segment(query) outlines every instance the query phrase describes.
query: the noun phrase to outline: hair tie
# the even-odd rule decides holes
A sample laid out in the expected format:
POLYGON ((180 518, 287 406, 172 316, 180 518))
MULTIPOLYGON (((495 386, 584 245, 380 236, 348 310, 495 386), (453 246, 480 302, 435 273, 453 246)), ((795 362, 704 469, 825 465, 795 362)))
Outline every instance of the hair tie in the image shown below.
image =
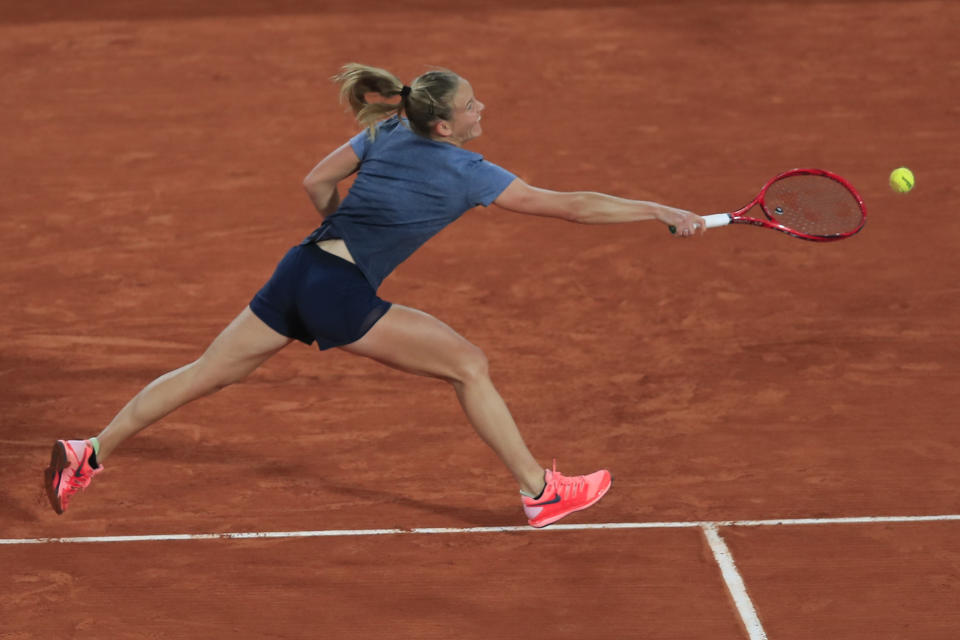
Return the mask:
POLYGON ((406 98, 411 92, 411 87, 404 85, 401 90, 400 93, 401 98, 406 98))

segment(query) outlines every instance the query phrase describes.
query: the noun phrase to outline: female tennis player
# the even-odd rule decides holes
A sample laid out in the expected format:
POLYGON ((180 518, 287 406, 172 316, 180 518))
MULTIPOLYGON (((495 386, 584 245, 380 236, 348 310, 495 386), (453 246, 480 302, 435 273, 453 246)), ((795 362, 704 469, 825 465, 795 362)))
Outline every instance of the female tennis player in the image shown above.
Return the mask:
POLYGON ((536 188, 463 146, 480 135, 483 105, 467 80, 448 70, 430 70, 406 86, 386 70, 348 63, 334 79, 364 130, 318 163, 306 177, 303 184, 324 222, 282 258, 271 278, 197 360, 154 380, 138 393, 98 436, 83 440, 57 440, 45 476, 45 487, 54 511, 62 514, 73 496, 87 487, 117 447, 125 440, 185 404, 240 381, 295 339, 324 350, 336 347, 407 372, 438 378, 451 384, 470 424, 518 481, 523 509, 531 526, 542 527, 596 503, 609 489, 612 477, 606 469, 582 476, 567 476, 541 466, 528 450, 508 409, 492 383, 484 353, 444 323, 426 313, 382 300, 376 292, 383 279, 427 240, 474 206, 496 204, 512 211, 592 224, 657 220, 676 229, 675 236, 689 236, 704 229, 703 219, 693 213, 650 202, 630 200, 593 192, 559 192, 536 188), (355 182, 341 203, 337 184, 356 172, 355 182), (369 94, 378 94, 383 100, 367 102, 369 94))

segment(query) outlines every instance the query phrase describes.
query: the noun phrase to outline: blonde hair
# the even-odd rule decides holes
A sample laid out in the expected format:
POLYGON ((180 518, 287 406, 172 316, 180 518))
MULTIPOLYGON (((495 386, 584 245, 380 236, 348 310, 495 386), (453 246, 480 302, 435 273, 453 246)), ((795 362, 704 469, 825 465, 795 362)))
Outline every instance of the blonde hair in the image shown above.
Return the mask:
POLYGON ((460 82, 460 76, 446 69, 433 69, 419 76, 411 83, 409 92, 403 92, 404 84, 390 72, 380 68, 354 63, 350 63, 343 66, 338 74, 332 77, 333 81, 340 85, 340 99, 349 103, 358 123, 369 131, 371 138, 375 137, 377 124, 383 119, 395 114, 407 117, 412 131, 429 138, 432 128, 437 121, 451 119, 453 112, 452 104, 454 95, 460 82), (400 102, 367 102, 365 96, 370 93, 375 93, 387 99, 400 96, 400 102))

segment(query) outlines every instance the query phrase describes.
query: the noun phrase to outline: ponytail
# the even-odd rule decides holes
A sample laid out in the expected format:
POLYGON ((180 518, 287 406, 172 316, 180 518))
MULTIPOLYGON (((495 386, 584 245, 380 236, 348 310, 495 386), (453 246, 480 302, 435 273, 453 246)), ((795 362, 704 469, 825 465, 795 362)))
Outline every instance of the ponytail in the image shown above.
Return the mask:
POLYGON ((371 139, 376 136, 376 126, 382 120, 393 115, 406 116, 412 129, 421 136, 430 137, 433 125, 439 120, 449 120, 452 115, 452 101, 461 78, 451 71, 443 69, 432 70, 418 77, 407 87, 395 76, 384 69, 353 63, 343 65, 340 72, 331 79, 340 85, 340 102, 347 101, 354 113, 357 121, 363 127, 368 129, 371 139), (399 102, 365 102, 368 93, 376 93, 386 99, 400 97, 399 102))

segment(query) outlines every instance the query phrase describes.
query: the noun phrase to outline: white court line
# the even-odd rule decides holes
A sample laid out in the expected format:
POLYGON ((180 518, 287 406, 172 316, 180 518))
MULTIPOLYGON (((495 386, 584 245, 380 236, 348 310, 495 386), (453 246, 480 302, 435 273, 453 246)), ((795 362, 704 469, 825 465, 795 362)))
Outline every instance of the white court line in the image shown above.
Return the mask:
MULTIPOLYGON (((594 524, 557 524, 547 528, 547 532, 568 531, 650 529, 701 528, 720 568, 723 578, 751 640, 768 640, 728 548, 719 533, 720 527, 755 527, 812 525, 910 523, 960 521, 960 515, 856 517, 718 521, 608 523, 594 524)), ((212 534, 178 534, 0 539, 0 545, 14 545, 64 543, 88 543, 259 539, 279 539, 325 537, 344 537, 481 533, 526 533, 543 531, 526 526, 504 526, 499 527, 327 530, 272 532, 240 532, 212 534)))
POLYGON ((932 515, 930 516, 902 516, 860 517, 814 518, 806 518, 771 520, 755 520, 721 521, 713 523, 703 523, 704 525, 713 524, 722 527, 745 527, 811 525, 850 524, 897 523, 910 523, 944 521, 960 521, 960 515, 932 515))
POLYGON ((171 534, 42 538, 22 538, 0 539, 0 545, 13 545, 63 543, 89 543, 210 540, 299 538, 320 537, 355 537, 389 535, 411 535, 485 533, 520 533, 562 531, 647 529, 660 529, 710 527, 754 527, 808 525, 905 523, 960 521, 960 515, 933 515, 929 516, 900 516, 786 519, 715 521, 642 522, 586 524, 556 524, 541 530, 525 526, 446 528, 378 529, 216 533, 192 534, 171 534))
POLYGON ((767 640, 767 636, 761 624, 754 606, 747 593, 745 585, 737 569, 729 549, 723 539, 719 534, 716 524, 711 523, 703 525, 703 531, 716 561, 720 567, 723 578, 736 606, 738 612, 751 640, 767 640))

